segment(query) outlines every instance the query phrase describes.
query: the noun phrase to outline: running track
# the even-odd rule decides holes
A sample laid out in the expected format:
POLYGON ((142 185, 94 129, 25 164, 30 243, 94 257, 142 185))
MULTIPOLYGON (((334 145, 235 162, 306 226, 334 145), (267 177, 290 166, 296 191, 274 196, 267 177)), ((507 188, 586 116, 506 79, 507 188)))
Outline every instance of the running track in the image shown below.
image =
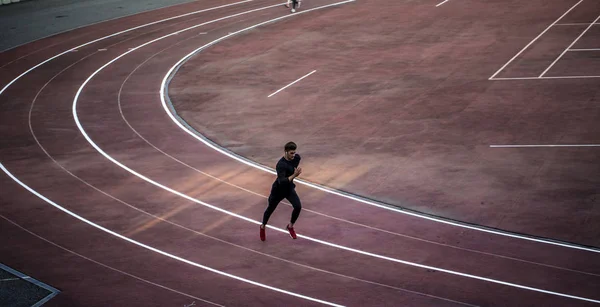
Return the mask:
MULTIPOLYGON (((587 306, 600 302, 600 264, 596 250, 569 247, 488 233, 401 214, 304 185, 297 186, 305 208, 298 229, 300 239, 293 241, 282 230, 290 211, 283 203, 273 217, 266 242, 258 241, 258 226, 273 175, 226 156, 183 130, 165 107, 160 87, 168 73, 184 56, 229 34, 289 14, 280 3, 271 1, 223 2, 210 0, 172 7, 92 26, 23 46, 5 54, 0 63, 2 91, 0 160, 3 168, 0 214, 2 262, 62 290, 47 306, 83 305, 90 306, 180 306, 194 302, 196 306, 308 306, 313 305, 386 306, 587 306), (61 56, 27 70, 63 52, 61 56)), ((339 10, 352 2, 324 8, 335 1, 316 1, 291 18, 306 18, 314 11, 339 10)))

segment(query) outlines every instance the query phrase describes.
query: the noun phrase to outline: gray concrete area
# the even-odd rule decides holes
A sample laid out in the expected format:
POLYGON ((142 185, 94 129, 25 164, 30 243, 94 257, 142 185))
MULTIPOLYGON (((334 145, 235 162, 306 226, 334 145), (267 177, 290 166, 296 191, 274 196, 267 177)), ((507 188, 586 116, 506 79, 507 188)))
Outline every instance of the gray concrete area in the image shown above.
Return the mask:
POLYGON ((28 0, 17 3, 0 6, 0 52, 46 37, 84 26, 108 20, 126 16, 146 11, 179 4, 193 2, 193 0, 28 0))

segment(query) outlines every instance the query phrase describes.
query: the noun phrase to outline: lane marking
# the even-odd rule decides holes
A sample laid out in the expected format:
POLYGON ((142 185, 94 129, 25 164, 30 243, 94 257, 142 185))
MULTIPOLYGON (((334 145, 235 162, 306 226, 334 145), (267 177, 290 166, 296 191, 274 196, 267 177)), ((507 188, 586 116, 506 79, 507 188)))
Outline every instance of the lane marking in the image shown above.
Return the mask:
POLYGON ((438 7, 447 2, 448 1, 450 0, 445 0, 440 3, 435 6, 438 7))
POLYGON ((590 49, 569 49, 566 51, 600 51, 600 48, 592 48, 590 49))
MULTIPOLYGON (((39 141, 33 129, 32 125, 31 116, 33 112, 33 108, 41 92, 58 76, 73 66, 87 58, 93 56, 91 54, 73 63, 58 73, 43 85, 34 98, 29 111, 28 121, 31 134, 39 147, 53 163, 70 175, 89 187, 106 196, 130 208, 153 218, 201 236, 206 237, 231 246, 235 247, 263 256, 315 271, 370 284, 390 289, 451 302, 461 304, 467 306, 475 306, 470 304, 434 295, 376 282, 321 269, 296 262, 268 254, 205 234, 168 220, 163 217, 157 216, 132 205, 96 187, 74 174, 68 170, 51 156, 39 141)), ((156 55, 177 45, 177 43, 162 50, 146 60, 132 71, 123 82, 119 91, 118 98, 119 111, 123 119, 134 132, 151 146, 155 146, 150 143, 133 128, 123 116, 120 99, 123 86, 133 73, 156 55)), ((591 273, 584 272, 531 262, 531 264, 535 264, 590 275, 591 273)), ((155 147, 156 149, 167 156, 168 154, 155 147)), ((514 259, 518 261, 529 262, 524 260, 514 259)), ((173 157, 173 160, 180 161, 173 157)))
POLYGON ((599 15, 575 40, 552 62, 540 75, 539 77, 543 77, 559 60, 586 32, 600 19, 600 15, 599 15))
POLYGON ((343 306, 341 305, 329 302, 306 296, 257 282, 218 270, 212 268, 180 257, 163 251, 132 239, 122 235, 102 226, 97 224, 78 215, 59 205, 36 191, 18 179, 0 162, 0 168, 12 179, 28 191, 49 204, 75 218, 87 224, 103 231, 109 234, 138 246, 144 248, 162 255, 211 272, 247 283, 260 287, 289 295, 311 301, 331 306, 343 306))
MULTIPOLYGON (((308 209, 303 209, 308 212, 353 225, 358 226, 400 237, 463 251, 520 262, 540 266, 583 274, 593 276, 600 276, 597 274, 541 263, 508 256, 459 247, 416 237, 399 233, 351 221, 308 209)), ((142 140, 157 151, 184 166, 210 178, 253 195, 267 199, 267 196, 253 191, 224 180, 202 171, 180 160, 157 147, 149 141, 134 128, 124 115, 121 102, 121 96, 125 84, 136 71, 155 56, 174 46, 169 46, 153 55, 135 68, 126 78, 121 85, 117 97, 119 113, 121 117, 128 127, 142 140)), ((95 187, 73 174, 62 166, 49 155, 38 141, 30 125, 31 133, 40 147, 54 163, 71 175, 90 187, 107 196, 123 204, 148 215, 181 228, 194 232, 195 231, 186 227, 172 222, 151 214, 136 207, 130 205, 95 187)), ((282 203, 291 207, 290 203, 283 201, 282 203)), ((428 296, 428 294, 417 292, 416 293, 428 296)), ((365 282, 369 283, 372 281, 364 280, 359 280, 365 282)), ((401 288, 397 290, 410 291, 401 288)), ((286 261, 285 259, 276 258, 279 260, 286 261)), ((326 271, 331 274, 338 274, 332 272, 326 271)), ((448 300, 440 297, 435 297, 444 300, 448 300)), ((232 244, 224 240, 224 243, 232 244)), ((349 275, 343 277, 352 278, 349 275)), ((234 245, 241 248, 246 248, 244 247, 234 245)), ((267 255, 269 258, 274 256, 267 255)), ((297 263, 291 262, 294 264, 301 265, 297 263)), ((218 240, 217 238, 211 237, 212 238, 218 240)), ((391 287, 387 285, 382 286, 391 287)), ((31 124, 31 118, 29 120, 31 124)), ((205 234, 197 233, 203 235, 205 234)))
MULTIPOLYGON (((165 253, 161 251, 151 247, 142 244, 138 242, 128 238, 122 236, 87 220, 61 207, 29 187, 20 181, 15 177, 0 163, 0 168, 15 181, 32 193, 37 196, 63 211, 91 225, 125 240, 135 244, 140 244, 140 246, 147 248, 161 254, 165 253)), ((87 79, 78 92, 73 105, 73 113, 76 118, 76 122, 80 130, 84 135, 89 142, 91 141, 85 132, 83 130, 76 116, 77 116, 76 107, 77 99, 82 89, 85 85, 95 74, 95 73, 87 79)), ((458 273, 462 276, 471 277, 478 279, 499 283, 507 285, 515 285, 512 284, 494 280, 466 274, 458 273)), ((361 251, 356 250, 356 252, 362 253, 368 255, 377 256, 386 258, 390 258, 387 260, 396 261, 401 263, 410 264, 400 260, 368 253, 361 251)), ((541 292, 550 294, 554 294, 571 298, 578 298, 578 297, 553 292, 544 290, 536 289, 541 292)), ((434 269, 440 271, 449 272, 453 272, 446 270, 415 264, 414 265, 425 268, 434 269)), ((109 156, 105 156, 110 160, 114 162, 118 165, 122 165, 117 161, 113 159, 109 156)), ((517 286, 524 289, 534 290, 535 288, 528 287, 516 285, 517 286)), ((186 260, 178 257, 180 261, 187 262, 193 265, 193 264, 186 260)), ((91 142, 92 146, 98 150, 99 148, 92 142, 91 142)), ((346 247, 337 246, 342 249, 353 250, 346 247)), ((579 298, 585 300, 592 301, 592 300, 583 298, 579 298)), ((353 0, 343 2, 343 3, 352 2, 353 0)), ((311 238, 306 237, 304 238, 316 240, 311 238)), ((99 69, 103 69, 106 65, 99 69)), ((161 92, 162 92, 164 88, 161 88, 161 92)), ((190 196, 184 195, 188 198, 190 196)), ((279 231, 284 232, 283 229, 279 231)), ((301 12, 307 12, 309 10, 301 12)), ((254 223, 260 223, 259 221, 254 223)), ((336 246, 333 243, 332 246, 336 246)), ((163 188, 170 189, 165 187, 163 188)), ((275 20, 271 20, 271 22, 275 20)), ((177 193, 179 192, 173 191, 177 193)))
POLYGON ((273 93, 268 96, 268 98, 272 97, 273 96, 286 88, 294 84, 307 77, 316 72, 316 70, 313 70, 313 71, 307 74, 293 82, 287 85, 273 93))
MULTIPOLYGON (((509 237, 547 244, 599 253, 600 249, 593 248, 574 244, 525 236, 497 230, 485 228, 481 226, 474 226, 420 213, 400 209, 386 204, 382 204, 343 192, 337 191, 327 187, 300 179, 295 179, 295 182, 335 195, 380 208, 449 225, 509 237)), ((191 52, 175 64, 166 74, 161 85, 161 101, 166 112, 177 125, 187 133, 211 148, 231 158, 249 166, 259 169, 272 174, 276 174, 275 171, 248 159, 231 152, 209 140, 200 133, 196 131, 177 115, 177 113, 172 104, 167 105, 166 99, 168 99, 168 84, 181 65, 195 54, 212 45, 231 36, 253 28, 269 22, 270 21, 231 33, 209 43, 191 52)), ((290 17, 291 15, 277 18, 280 19, 290 17)), ((308 11, 304 11, 295 14, 301 14, 308 11)), ((341 3, 352 2, 350 1, 341 2, 341 3)))
MULTIPOLYGON (((486 229, 481 226, 472 226, 456 222, 443 219, 439 217, 428 216, 421 213, 402 210, 383 203, 379 204, 347 193, 336 191, 332 189, 300 180, 296 181, 317 189, 366 204, 408 215, 459 227, 500 235, 543 243, 584 250, 593 252, 600 253, 600 250, 577 245, 538 239, 490 229, 486 229)), ((0 90, 0 95, 4 93, 12 84, 30 72, 46 63, 72 51, 76 52, 78 48, 86 46, 105 39, 155 24, 187 16, 226 7, 246 3, 254 0, 245 0, 242 1, 188 13, 145 24, 106 36, 75 47, 48 59, 34 66, 21 74, 10 82, 0 90)), ((189 131, 182 127, 186 131, 210 147, 230 157, 243 163, 270 173, 274 173, 274 171, 256 163, 237 156, 212 144, 202 136, 198 137, 195 133, 189 131)), ((518 80, 524 78, 497 78, 493 80, 518 80)), ((580 77, 568 77, 571 78, 595 78, 600 76, 582 76, 580 77)), ((583 0, 580 0, 577 4, 564 14, 557 21, 559 20, 583 0)), ((509 61, 509 63, 528 47, 528 45, 518 54, 509 61)), ((508 63, 490 78, 490 80, 505 67, 508 63)), ((547 29, 539 35, 540 37, 547 29)), ((129 49, 134 51, 134 48, 129 49)), ((177 111, 173 110, 174 114, 177 111)), ((549 79, 550 77, 544 77, 549 79)))
POLYGON ((505 77, 490 79, 488 79, 492 81, 513 80, 534 80, 555 79, 577 79, 596 78, 600 78, 600 75, 596 76, 555 76, 535 77, 505 77))
POLYGON ((491 80, 513 61, 530 46, 536 41, 554 25, 561 19, 565 16, 578 5, 584 0, 581 0, 574 5, 561 16, 550 25, 542 32, 536 37, 512 58, 497 71, 488 79, 491 80))
MULTIPOLYGON (((557 26, 586 26, 590 24, 588 23, 558 23, 554 25, 557 26)), ((593 25, 600 25, 600 23, 596 23, 593 25)))
POLYGON ((13 221, 4 216, 0 213, 0 217, 17 227, 28 233, 33 236, 54 246, 67 252, 82 258, 86 260, 116 272, 120 273, 138 280, 163 289, 179 294, 184 296, 202 301, 214 305, 223 307, 225 306, 206 300, 202 299, 180 291, 158 284, 142 278, 132 274, 128 273, 107 265, 98 261, 94 260, 76 252, 56 243, 49 240, 27 229, 13 221))
POLYGON ((600 147, 600 144, 575 144, 571 145, 567 144, 563 144, 555 145, 547 144, 545 145, 490 145, 490 147, 495 148, 517 148, 538 147, 600 147))
MULTIPOLYGON (((93 148, 99 153, 116 165, 143 180, 158 187, 188 200, 205 206, 234 217, 247 221, 259 226, 261 222, 246 217, 209 204, 189 196, 159 183, 141 174, 121 163, 105 152, 92 140, 83 128, 77 113, 77 107, 78 99, 87 83, 102 70, 129 52, 129 51, 112 60, 101 67, 89 76, 83 83, 77 92, 73 101, 72 112, 76 125, 84 137, 93 148)), ((348 251, 389 261, 425 269, 438 271, 453 275, 494 283, 526 290, 574 299, 599 303, 600 301, 592 299, 546 290, 536 288, 479 276, 440 268, 411 262, 377 254, 355 249, 314 238, 302 235, 297 235, 301 238, 325 245, 348 251)), ((287 15, 266 21, 229 34, 211 42, 197 49, 188 55, 189 57, 198 51, 225 39, 233 35, 282 19, 298 15, 287 15)), ((164 98, 164 91, 165 87, 161 86, 161 98, 164 107, 168 114, 177 125, 183 127, 173 116, 166 105, 164 98)), ((323 6, 300 12, 299 14, 308 12, 319 9, 351 2, 355 0, 345 1, 323 6)), ((162 85, 164 85, 171 73, 178 65, 183 60, 179 60, 169 71, 163 80, 162 85)), ((287 231, 268 225, 266 226, 272 229, 284 233, 287 231)), ((75 213, 70 212, 71 215, 77 216, 75 213)), ((183 261, 189 262, 190 261, 180 258, 183 261)), ((159 250, 152 248, 158 252, 159 250)))
MULTIPOLYGON (((593 276, 600 276, 600 275, 553 265, 530 261, 518 258, 455 246, 407 235, 363 224, 340 218, 316 211, 308 209, 303 209, 308 212, 349 224, 362 227, 396 236, 409 239, 463 251, 525 263, 540 266, 583 274, 593 276)), ((124 115, 121 103, 121 95, 124 85, 133 74, 143 65, 153 57, 172 47, 171 46, 162 50, 149 58, 133 70, 122 84, 117 96, 119 112, 123 120, 130 129, 142 140, 157 151, 182 165, 199 173, 205 176, 237 189, 241 190, 253 195, 267 199, 267 196, 245 188, 214 176, 194 167, 162 150, 149 141, 134 128, 124 115)), ((85 184, 115 200, 158 219, 162 219, 130 205, 102 191, 86 182, 82 179, 72 174, 47 154, 57 165, 76 178, 85 184)), ((178 224, 165 220, 165 222, 181 227, 187 230, 194 231, 178 224)), ((286 201, 281 202, 291 208, 291 204, 286 201)), ((38 145, 45 151, 42 145, 38 141, 38 145)), ((32 129, 31 128, 32 134, 37 141, 32 129)))

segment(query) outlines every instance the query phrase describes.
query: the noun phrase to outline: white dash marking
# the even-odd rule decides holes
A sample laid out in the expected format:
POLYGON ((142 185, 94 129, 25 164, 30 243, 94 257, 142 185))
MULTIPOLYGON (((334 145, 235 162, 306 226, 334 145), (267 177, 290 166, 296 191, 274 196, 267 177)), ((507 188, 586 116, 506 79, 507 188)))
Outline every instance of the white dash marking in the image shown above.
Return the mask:
POLYGON ((268 96, 268 98, 269 98, 281 91, 290 86, 294 84, 307 77, 316 72, 316 70, 313 70, 313 71, 300 78, 293 82, 289 84, 275 92, 268 96))
POLYGON ((436 7, 438 7, 447 2, 448 1, 450 0, 444 0, 444 1, 436 5, 436 7))
POLYGON ((600 51, 600 48, 592 48, 590 49, 568 49, 568 51, 600 51))
POLYGON ((541 144, 537 145, 490 145, 491 148, 526 148, 545 147, 600 147, 600 144, 554 144, 556 145, 550 144, 541 144))

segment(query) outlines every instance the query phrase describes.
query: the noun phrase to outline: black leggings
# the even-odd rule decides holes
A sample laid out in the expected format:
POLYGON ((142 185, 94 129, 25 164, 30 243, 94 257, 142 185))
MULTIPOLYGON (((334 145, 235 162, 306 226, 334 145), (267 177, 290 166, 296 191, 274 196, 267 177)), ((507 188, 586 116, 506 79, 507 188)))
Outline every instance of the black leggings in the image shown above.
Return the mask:
POLYGON ((298 6, 298 4, 299 0, 292 0, 292 8, 296 9, 298 6))
POLYGON ((263 225, 266 225, 271 215, 274 211, 278 205, 284 198, 288 200, 292 205, 293 209, 290 222, 294 224, 298 218, 300 214, 301 208, 301 203, 296 191, 293 189, 286 195, 282 193, 277 193, 276 191, 272 191, 268 199, 268 206, 264 213, 263 218, 263 225))

